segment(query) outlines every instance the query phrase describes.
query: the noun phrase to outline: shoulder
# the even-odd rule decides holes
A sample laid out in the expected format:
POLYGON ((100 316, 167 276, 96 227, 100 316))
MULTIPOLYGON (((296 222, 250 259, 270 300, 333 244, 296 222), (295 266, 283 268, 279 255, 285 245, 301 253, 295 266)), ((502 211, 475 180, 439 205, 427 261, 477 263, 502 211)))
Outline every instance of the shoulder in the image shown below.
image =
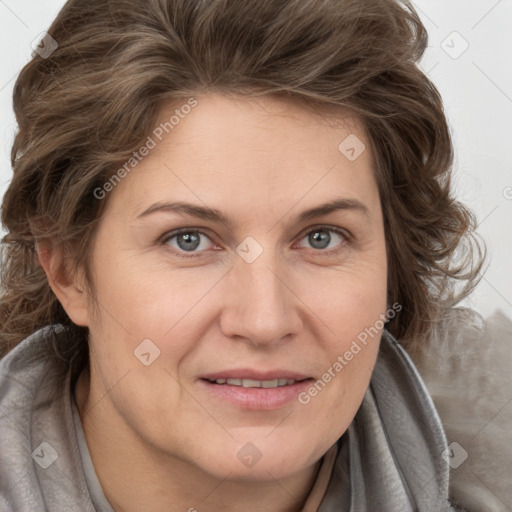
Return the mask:
MULTIPOLYGON (((64 379, 69 366, 65 361, 58 358, 53 350, 52 343, 65 333, 56 326, 49 326, 35 332, 25 339, 0 360, 0 402, 2 410, 5 414, 9 413, 15 417, 21 418, 28 414, 27 408, 31 405, 37 394, 50 387, 57 391, 56 384, 64 379)), ((1 419, 5 422, 5 416, 1 419)))
POLYGON ((486 319, 466 308, 454 308, 436 330, 429 343, 412 357, 433 399, 444 427, 450 451, 450 493, 453 501, 469 512, 507 512, 512 509, 512 489, 510 485, 510 474, 512 467, 512 378, 512 321, 499 310, 486 319))
POLYGON ((0 363, 0 510, 8 512, 23 510, 39 510, 59 508, 58 503, 69 503, 67 510, 93 510, 87 507, 85 484, 80 471, 78 449, 72 421, 69 386, 71 375, 70 364, 53 352, 52 344, 60 339, 65 340, 66 333, 54 325, 36 332, 24 340, 4 357, 0 363), (75 490, 69 482, 69 476, 74 476, 79 488, 75 490), (74 492, 79 495, 73 502, 67 502, 74 492), (62 478, 62 474, 68 475, 68 480, 62 478))
POLYGON ((43 345, 45 337, 45 331, 38 331, 24 340, 0 360, 0 430, 2 434, 0 438, 0 500, 2 510, 21 510, 29 503, 35 506, 39 504, 41 499, 33 470, 29 461, 30 454, 31 420, 33 405, 38 387, 46 371, 43 345), (22 499, 15 489, 24 486, 22 499), (18 487, 19 482, 23 483, 18 487))
POLYGON ((5 423, 7 414, 11 418, 21 420, 28 414, 28 409, 44 377, 52 365, 52 359, 49 354, 49 349, 47 345, 47 335, 50 328, 45 328, 34 333, 25 339, 5 356, 0 361, 0 403, 4 416, 0 416, 0 421, 5 423))

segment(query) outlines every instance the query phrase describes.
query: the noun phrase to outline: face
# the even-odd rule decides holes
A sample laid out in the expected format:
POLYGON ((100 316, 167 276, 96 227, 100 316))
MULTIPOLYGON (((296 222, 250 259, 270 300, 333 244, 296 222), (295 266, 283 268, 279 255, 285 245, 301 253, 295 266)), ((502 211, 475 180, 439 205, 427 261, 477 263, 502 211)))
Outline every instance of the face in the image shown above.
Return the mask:
MULTIPOLYGON (((381 207, 367 137, 353 117, 336 124, 294 103, 267 97, 263 99, 231 98, 211 93, 197 97, 195 107, 181 110, 179 121, 168 134, 160 129, 151 134, 145 153, 120 181, 105 187, 108 202, 94 242, 92 266, 96 287, 96 302, 91 301, 87 322, 90 330, 91 364, 90 399, 119 439, 130 440, 160 460, 178 459, 217 477, 260 480, 285 477, 313 465, 347 429, 364 397, 377 356, 386 304, 386 251, 381 207), (361 342, 365 329, 380 327, 378 335, 361 342), (313 211, 323 205, 337 201, 337 208, 313 211)), ((175 107, 162 110, 161 122, 169 121, 175 107)))

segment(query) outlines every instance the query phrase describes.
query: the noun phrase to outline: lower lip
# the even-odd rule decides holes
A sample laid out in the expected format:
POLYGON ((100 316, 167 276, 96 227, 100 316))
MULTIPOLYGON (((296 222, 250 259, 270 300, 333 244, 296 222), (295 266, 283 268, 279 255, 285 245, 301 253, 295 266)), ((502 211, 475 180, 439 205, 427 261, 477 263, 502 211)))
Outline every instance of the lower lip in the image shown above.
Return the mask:
POLYGON ((242 386, 236 386, 224 384, 221 385, 212 383, 207 380, 201 379, 200 381, 206 388, 210 394, 228 402, 242 409, 255 410, 268 410, 277 409, 293 401, 299 394, 307 389, 313 381, 313 379, 309 379, 285 386, 274 388, 246 388, 242 386))

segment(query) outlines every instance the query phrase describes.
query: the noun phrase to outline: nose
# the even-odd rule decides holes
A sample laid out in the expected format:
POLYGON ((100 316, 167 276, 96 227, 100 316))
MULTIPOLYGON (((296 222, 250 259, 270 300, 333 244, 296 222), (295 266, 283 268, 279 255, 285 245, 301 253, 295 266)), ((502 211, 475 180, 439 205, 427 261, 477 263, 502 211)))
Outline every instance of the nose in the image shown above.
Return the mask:
POLYGON ((300 298, 294 293, 291 269, 267 248, 255 261, 249 263, 242 258, 236 258, 234 267, 225 278, 224 283, 221 318, 221 329, 224 335, 246 341, 261 348, 273 346, 293 337, 301 331, 303 323, 301 316, 301 309, 304 305, 300 298))

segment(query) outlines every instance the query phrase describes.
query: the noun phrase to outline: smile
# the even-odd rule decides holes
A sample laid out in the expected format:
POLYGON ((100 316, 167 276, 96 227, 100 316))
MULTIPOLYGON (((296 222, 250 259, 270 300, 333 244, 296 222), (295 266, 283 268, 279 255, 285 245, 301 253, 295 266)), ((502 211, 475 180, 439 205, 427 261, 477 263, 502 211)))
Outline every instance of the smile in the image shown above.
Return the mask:
POLYGON ((293 385, 296 381, 294 379, 290 379, 282 378, 284 379, 264 380, 242 379, 222 379, 208 380, 209 382, 220 385, 239 386, 246 388, 274 388, 293 385))

